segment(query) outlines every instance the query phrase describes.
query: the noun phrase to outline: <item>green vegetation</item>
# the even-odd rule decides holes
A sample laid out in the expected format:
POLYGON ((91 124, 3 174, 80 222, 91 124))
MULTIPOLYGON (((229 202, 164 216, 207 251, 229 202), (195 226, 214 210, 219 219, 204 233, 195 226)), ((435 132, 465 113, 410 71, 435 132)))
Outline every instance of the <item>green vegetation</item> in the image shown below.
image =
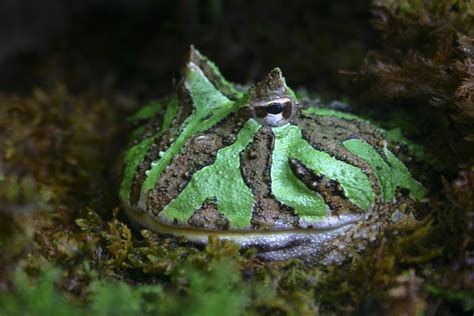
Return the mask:
POLYGON ((14 275, 14 290, 1 293, 0 298, 0 307, 4 316, 17 315, 20 310, 22 315, 166 315, 222 315, 222 306, 226 306, 228 315, 242 315, 245 307, 249 300, 249 295, 240 279, 240 274, 234 265, 226 259, 218 264, 213 265, 208 273, 185 267, 182 272, 182 282, 186 283, 188 294, 183 294, 176 291, 164 291, 160 285, 132 285, 112 279, 91 282, 87 288, 90 298, 86 305, 82 302, 72 302, 65 293, 59 290, 56 285, 59 281, 59 273, 57 269, 47 268, 39 273, 35 280, 30 280, 24 272, 19 272, 14 275))
MULTIPOLYGON (((212 239, 207 247, 198 247, 183 240, 132 228, 119 208, 116 160, 123 151, 129 130, 123 129, 128 117, 149 94, 155 97, 157 83, 146 85, 135 76, 110 88, 93 64, 84 65, 94 54, 82 55, 96 49, 106 56, 95 65, 114 59, 118 49, 104 49, 98 33, 88 30, 82 39, 74 35, 39 63, 27 68, 32 77, 40 71, 48 73, 40 78, 45 87, 0 94, 0 315, 52 314, 56 315, 113 314, 213 315, 223 304, 227 314, 278 315, 403 314, 454 314, 473 310, 472 264, 467 259, 472 242, 473 185, 474 181, 472 99, 473 1, 373 0, 373 21, 380 43, 358 75, 361 81, 345 85, 336 81, 339 69, 353 69, 362 63, 368 45, 361 42, 342 43, 345 32, 328 32, 349 23, 351 29, 361 30, 352 18, 367 19, 371 17, 342 11, 333 1, 338 17, 311 16, 322 10, 299 10, 298 19, 310 32, 292 33, 283 43, 297 53, 284 67, 293 70, 295 80, 312 84, 311 89, 322 87, 319 93, 333 95, 347 90, 358 113, 371 113, 392 128, 399 127, 450 167, 450 171, 434 176, 441 181, 429 190, 430 207, 419 205, 419 217, 407 219, 406 225, 393 224, 380 241, 371 245, 342 266, 308 266, 297 260, 264 263, 254 257, 252 248, 241 250, 235 244, 212 239), (371 101, 357 104, 356 96, 371 91, 371 101), (123 86, 131 87, 128 96, 123 94, 123 86), (297 73, 303 69, 310 74, 306 77, 297 73), (390 122, 392 112, 398 117, 390 122), (71 43, 82 43, 81 49, 71 43)), ((225 42, 222 59, 238 75, 252 73, 291 55, 289 50, 275 49, 274 33, 292 29, 294 21, 289 14, 265 22, 287 23, 285 27, 266 34, 259 24, 232 26, 232 32, 221 22, 221 34, 234 34, 237 42, 225 42), (251 50, 242 49, 246 57, 237 62, 239 41, 247 37, 251 50)), ((159 64, 153 72, 165 74, 169 83, 170 72, 158 67, 174 59, 152 54, 154 59, 140 69, 159 64)), ((120 63, 121 68, 136 68, 130 57, 144 53, 134 46, 124 57, 130 63, 120 63)), ((202 32, 208 39, 216 35, 195 21, 193 37, 202 32)), ((170 50, 171 44, 159 43, 160 51, 170 50)), ((400 136, 395 129, 391 134, 396 138, 400 136)), ((219 13, 225 16, 226 4, 219 13)), ((122 33, 115 30, 106 35, 122 33)))

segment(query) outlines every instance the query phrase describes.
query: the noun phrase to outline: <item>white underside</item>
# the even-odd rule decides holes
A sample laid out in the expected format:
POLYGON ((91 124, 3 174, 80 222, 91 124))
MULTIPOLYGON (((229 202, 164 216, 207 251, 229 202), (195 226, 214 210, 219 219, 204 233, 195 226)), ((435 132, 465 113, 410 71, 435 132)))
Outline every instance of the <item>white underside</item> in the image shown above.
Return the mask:
POLYGON ((156 217, 138 208, 130 207, 125 208, 128 217, 134 222, 141 225, 146 228, 159 233, 185 237, 187 240, 201 244, 206 244, 211 236, 224 240, 228 240, 236 243, 245 248, 253 246, 264 249, 259 255, 268 260, 284 260, 290 258, 312 255, 316 256, 325 249, 324 245, 334 240, 343 234, 349 229, 354 226, 357 221, 361 219, 359 215, 332 216, 313 224, 311 228, 282 229, 278 230, 225 230, 219 231, 185 227, 178 227, 163 223, 156 217))

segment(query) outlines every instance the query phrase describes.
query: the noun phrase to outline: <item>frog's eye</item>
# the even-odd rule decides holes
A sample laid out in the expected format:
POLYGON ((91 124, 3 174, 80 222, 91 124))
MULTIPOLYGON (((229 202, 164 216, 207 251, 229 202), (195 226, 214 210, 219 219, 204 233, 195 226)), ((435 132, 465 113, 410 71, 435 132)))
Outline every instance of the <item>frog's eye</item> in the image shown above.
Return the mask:
POLYGON ((284 98, 280 99, 274 100, 261 104, 255 104, 254 109, 255 118, 264 125, 273 126, 271 127, 280 126, 287 123, 291 118, 292 114, 294 110, 294 104, 292 100, 288 98, 284 98))

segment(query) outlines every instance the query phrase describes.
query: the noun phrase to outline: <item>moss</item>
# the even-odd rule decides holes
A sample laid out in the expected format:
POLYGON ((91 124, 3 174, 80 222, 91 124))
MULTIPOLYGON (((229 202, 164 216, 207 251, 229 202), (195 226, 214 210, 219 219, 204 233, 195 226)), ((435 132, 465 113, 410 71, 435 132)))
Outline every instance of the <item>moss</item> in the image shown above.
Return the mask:
POLYGON ((8 293, 3 292, 0 301, 0 306, 4 315, 16 315, 20 313, 24 315, 46 314, 63 315, 88 315, 92 313, 98 315, 155 315, 162 307, 158 304, 164 295, 161 286, 143 286, 137 287, 111 280, 96 281, 89 286, 90 300, 87 305, 71 302, 66 295, 57 289, 56 284, 59 278, 59 270, 51 268, 45 268, 35 280, 31 280, 23 273, 19 272, 14 277, 15 290, 8 293))
MULTIPOLYGON (((307 266, 296 260, 269 263, 255 259, 253 249, 243 250, 229 242, 211 239, 207 247, 199 247, 184 240, 159 235, 147 230, 138 231, 129 227, 110 191, 112 180, 98 182, 97 174, 106 175, 111 173, 108 167, 120 148, 113 148, 105 152, 96 149, 115 142, 122 135, 111 127, 116 123, 116 115, 103 115, 108 102, 73 96, 61 88, 49 91, 35 92, 30 96, 21 98, 5 96, 12 111, 20 111, 25 105, 29 107, 22 118, 23 129, 17 128, 15 120, 1 123, 9 127, 7 166, 1 189, 3 225, 2 235, 2 279, 10 294, 4 304, 26 310, 37 306, 20 303, 26 299, 13 290, 20 285, 8 281, 15 266, 41 284, 46 261, 57 268, 59 279, 46 279, 56 284, 57 290, 42 291, 51 297, 43 300, 58 300, 58 310, 69 309, 79 313, 97 308, 111 308, 110 294, 134 297, 128 306, 113 306, 132 310, 209 313, 216 310, 218 301, 225 300, 235 313, 273 314, 338 313, 360 310, 368 302, 378 302, 382 309, 397 303, 401 299, 390 294, 404 285, 397 280, 408 269, 414 269, 415 277, 421 279, 420 294, 428 283, 448 289, 453 285, 442 283, 442 274, 429 269, 432 264, 449 269, 450 264, 464 253, 463 242, 468 231, 458 225, 464 218, 470 200, 465 185, 460 187, 457 183, 471 183, 467 180, 457 180, 442 194, 436 196, 438 206, 427 219, 393 227, 379 243, 374 244, 343 266, 307 266), (68 103, 73 105, 71 111, 85 114, 85 121, 76 122, 71 119, 57 118, 57 110, 68 103), (95 290, 97 278, 106 282, 104 295, 95 290), (60 136, 56 141, 38 136, 47 131, 60 136), (146 301, 150 295, 162 303, 146 301), (94 111, 86 111, 92 103, 94 111), (48 108, 43 106, 46 97, 48 108)), ((421 295, 416 297, 419 307, 430 296, 421 295)), ((40 294, 31 292, 31 297, 40 294)))
POLYGON ((454 301, 460 301, 463 306, 464 312, 474 311, 474 291, 470 290, 452 290, 439 288, 432 285, 428 285, 427 289, 433 296, 438 297, 443 297, 449 300, 454 301))
MULTIPOLYGON (((469 164, 461 165, 459 173, 445 175, 441 188, 430 193, 431 209, 420 204, 416 210, 417 217, 387 230, 379 242, 371 244, 362 252, 353 254, 352 260, 341 266, 307 266, 300 261, 263 262, 255 258, 253 249, 240 249, 234 244, 212 238, 206 247, 131 227, 118 206, 115 162, 125 146, 126 118, 134 104, 119 92, 105 89, 93 79, 90 90, 74 93, 62 83, 52 88, 36 88, 24 95, 0 93, 0 288, 0 308, 4 314, 23 314, 54 310, 56 314, 125 313, 151 314, 164 313, 213 314, 219 301, 224 302, 234 314, 281 315, 400 313, 408 310, 414 313, 455 312, 472 309, 472 264, 469 259, 472 242, 472 221, 474 172, 469 164)), ((471 121, 472 99, 471 77, 468 54, 472 53, 472 10, 465 1, 375 1, 373 7, 376 26, 385 44, 369 57, 370 64, 363 74, 373 79, 370 88, 377 87, 379 104, 416 118, 412 136, 427 140, 428 147, 456 170, 458 163, 472 160, 471 121)), ((393 127, 406 130, 407 116, 403 114, 393 127)), ((386 108, 381 106, 365 110, 382 116, 386 108)), ((299 65, 329 65, 299 58, 299 65)), ((330 81, 328 76, 321 76, 315 84, 330 81)), ((50 63, 45 63, 49 74, 53 73, 50 63)), ((265 50, 266 54, 275 54, 275 50, 265 50)), ((333 54, 319 53, 327 59, 333 54)))
POLYGON ((472 83, 474 79, 472 71, 474 24, 474 9, 472 1, 421 1, 417 0, 403 1, 374 0, 372 7, 374 17, 373 24, 380 37, 381 47, 370 54, 367 65, 360 74, 369 84, 367 91, 372 91, 371 98, 373 104, 391 105, 392 109, 403 110, 416 117, 418 130, 416 134, 432 150, 454 164, 461 162, 471 162, 474 155, 474 120, 472 83), (380 102, 373 102, 375 98, 380 102))

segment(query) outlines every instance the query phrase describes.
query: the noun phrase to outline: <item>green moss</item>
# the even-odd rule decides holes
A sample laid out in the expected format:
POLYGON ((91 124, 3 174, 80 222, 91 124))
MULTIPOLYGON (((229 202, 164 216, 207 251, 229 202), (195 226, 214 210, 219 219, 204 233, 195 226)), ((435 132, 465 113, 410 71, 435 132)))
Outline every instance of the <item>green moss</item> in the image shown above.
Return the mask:
POLYGON ((41 274, 33 284, 22 271, 16 275, 14 281, 16 289, 12 292, 8 293, 3 292, 0 296, 0 308, 3 314, 8 316, 13 315, 35 315, 39 314, 46 315, 50 314, 59 315, 82 315, 80 308, 69 303, 65 297, 56 288, 54 282, 57 278, 58 271, 50 270, 41 274))
MULTIPOLYGON (((404 311, 414 302, 424 303, 426 315, 472 308, 471 266, 460 265, 471 237, 468 226, 473 208, 471 163, 457 176, 444 175, 442 192, 432 191, 433 203, 428 210, 422 205, 412 212, 421 216, 428 213, 434 220, 385 230, 381 241, 373 244, 342 266, 308 266, 297 260, 281 262, 262 262, 254 257, 255 250, 242 251, 234 244, 211 239, 207 247, 198 247, 180 239, 163 236, 144 230, 133 234, 125 217, 117 209, 112 166, 122 150, 126 136, 119 132, 130 109, 120 101, 123 94, 114 89, 103 89, 103 77, 96 76, 97 68, 88 69, 74 45, 64 45, 72 50, 65 53, 57 50, 38 68, 47 70, 38 82, 51 82, 51 74, 67 77, 74 88, 74 95, 61 86, 49 90, 34 89, 30 95, 22 89, 22 94, 0 93, 0 177, 4 177, 0 186, 0 245, 1 313, 7 315, 50 313, 63 314, 126 314, 193 313, 212 314, 219 301, 228 306, 225 312, 260 315, 317 315, 362 314, 404 311), (59 278, 38 273, 49 261, 57 265, 59 278), (407 269, 414 270, 421 285, 399 280, 407 269), (29 278, 17 282, 11 271, 28 271, 29 278), (82 62, 72 65, 73 61, 62 62, 70 56, 79 56, 82 62), (104 280, 91 284, 91 279, 104 280)), ((427 143, 440 160, 445 161, 455 152, 456 159, 447 163, 456 169, 459 160, 472 159, 471 95, 469 91, 472 46, 467 35, 472 26, 472 4, 468 1, 417 1, 418 5, 406 8, 406 1, 374 1, 375 24, 386 44, 367 60, 370 70, 363 73, 376 78, 366 90, 352 82, 344 88, 333 83, 342 77, 336 69, 354 69, 362 59, 364 45, 357 40, 341 50, 352 62, 340 61, 339 55, 326 39, 333 35, 316 22, 321 41, 298 41, 313 57, 291 59, 292 79, 323 88, 322 94, 354 88, 354 95, 359 97, 362 91, 377 91, 379 98, 371 112, 384 116, 387 110, 403 107, 414 110, 414 133, 402 124, 409 121, 405 113, 391 128, 399 127, 427 143), (310 76, 298 73, 303 68, 310 76)), ((261 40, 252 42, 252 51, 242 50, 234 56, 264 56, 252 69, 260 69, 262 59, 268 64, 277 64, 288 55, 274 50, 272 41, 261 40)), ((149 82, 127 73, 127 94, 136 99, 170 83, 168 74, 176 69, 166 68, 166 58, 163 54, 164 71, 159 70, 162 81, 153 83, 152 91, 142 90, 149 82)), ((367 14, 355 14, 335 4, 332 10, 349 14, 317 20, 339 28, 341 17, 357 17, 362 23, 367 14)), ((248 58, 241 58, 238 64, 228 66, 237 77, 248 76, 248 58)), ((305 24, 306 30, 296 38, 303 39, 315 29, 305 24)), ((285 27, 293 33, 288 37, 300 53, 292 27, 285 27)), ((235 29, 237 37, 249 30, 243 26, 235 29)), ((268 38, 260 28, 257 38, 273 39, 273 32, 268 38)), ((85 37, 96 43, 97 34, 86 33, 85 37)), ((222 50, 221 58, 229 60, 228 50, 222 50)), ((37 72, 27 67, 27 72, 35 79, 37 72)), ((388 134, 398 140, 398 130, 388 134)), ((99 45, 97 49, 104 53, 104 45, 99 45)), ((111 61, 109 53, 103 61, 111 61)), ((227 32, 221 32, 228 42, 227 32)), ((26 58, 29 66, 33 59, 26 58)), ((74 41, 81 39, 74 34, 74 41)))
POLYGON ((474 290, 470 290, 468 289, 464 290, 460 289, 456 290, 457 289, 444 289, 431 284, 427 286, 428 292, 436 297, 442 297, 452 301, 462 302, 461 303, 465 312, 470 312, 474 311, 474 290))
POLYGON ((34 281, 30 280, 26 274, 22 272, 16 274, 14 280, 15 291, 9 292, 0 289, 0 308, 4 316, 21 315, 137 315, 222 315, 222 306, 226 307, 228 315, 244 315, 246 306, 249 302, 249 294, 242 282, 239 271, 231 261, 225 260, 211 265, 209 272, 204 272, 188 266, 183 267, 181 276, 186 283, 186 290, 187 294, 183 296, 179 291, 164 292, 160 285, 132 285, 111 279, 106 279, 92 282, 88 287, 89 291, 89 301, 86 305, 82 302, 71 302, 62 290, 57 288, 56 284, 60 281, 58 276, 59 270, 50 268, 42 270, 34 281))
POLYGON ((172 294, 166 299, 162 300, 159 310, 163 315, 194 315, 198 316, 215 315, 222 315, 224 305, 226 315, 242 315, 247 314, 245 310, 250 301, 249 292, 246 285, 242 280, 240 272, 235 264, 230 260, 226 259, 217 264, 212 264, 208 273, 189 267, 185 268, 184 276, 189 284, 187 288, 187 295, 183 297, 177 293, 172 294))
POLYGON ((135 287, 126 283, 109 280, 96 281, 89 286, 90 294, 90 302, 86 305, 71 302, 65 294, 56 287, 56 283, 59 282, 58 270, 50 268, 40 272, 38 278, 34 281, 29 280, 26 274, 20 272, 15 275, 14 284, 15 288, 14 292, 4 292, 0 296, 0 308, 5 316, 16 315, 91 315, 152 315, 158 312, 160 299, 164 296, 160 285, 151 286, 145 285, 135 287))

